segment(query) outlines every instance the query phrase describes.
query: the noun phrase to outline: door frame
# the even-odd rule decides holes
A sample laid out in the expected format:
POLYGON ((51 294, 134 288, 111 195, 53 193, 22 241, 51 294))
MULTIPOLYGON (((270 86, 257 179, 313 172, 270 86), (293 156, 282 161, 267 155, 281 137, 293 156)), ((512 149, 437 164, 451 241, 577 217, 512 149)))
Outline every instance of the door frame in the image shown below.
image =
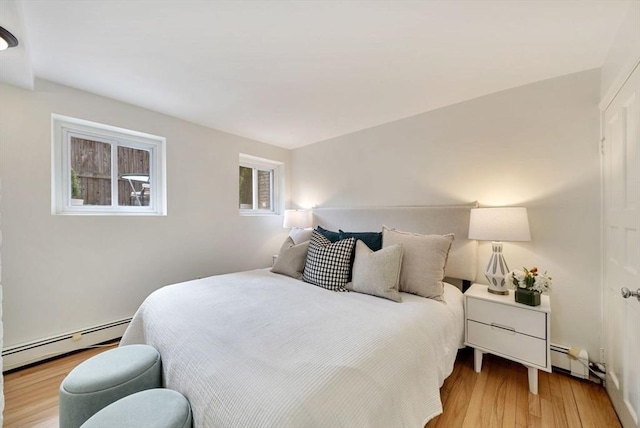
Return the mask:
MULTIPOLYGON (((605 221, 606 217, 605 202, 605 126, 606 112, 616 98, 630 79, 636 70, 640 68, 640 58, 638 58, 626 73, 621 74, 614 84, 607 92, 599 104, 600 114, 600 136, 599 140, 600 160, 600 209, 601 219, 600 223, 601 267, 600 293, 601 291, 600 308, 601 334, 600 335, 600 354, 597 360, 602 363, 606 362, 607 344, 607 324, 605 318, 605 313, 607 308, 606 267, 606 259, 607 255, 606 246, 606 226, 605 221)), ((610 398, 612 405, 614 400, 610 398)), ((625 421, 621 421, 625 427, 625 421)), ((608 389, 605 388, 608 396, 608 389)))

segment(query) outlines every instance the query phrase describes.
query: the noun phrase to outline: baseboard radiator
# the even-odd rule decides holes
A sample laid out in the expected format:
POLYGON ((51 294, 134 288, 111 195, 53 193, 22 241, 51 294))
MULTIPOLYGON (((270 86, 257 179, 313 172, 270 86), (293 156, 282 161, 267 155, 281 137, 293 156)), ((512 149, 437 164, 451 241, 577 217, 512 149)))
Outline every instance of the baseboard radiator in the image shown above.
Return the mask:
POLYGON ((589 371, 588 367, 589 363, 588 355, 587 351, 583 349, 573 351, 577 352, 578 358, 573 358, 568 351, 573 348, 568 346, 553 344, 550 345, 551 349, 551 362, 554 369, 558 368, 576 377, 583 379, 589 379, 589 371))
POLYGON ((3 372, 31 364, 101 343, 121 337, 129 324, 132 318, 123 319, 104 324, 43 339, 5 348, 2 352, 3 372))

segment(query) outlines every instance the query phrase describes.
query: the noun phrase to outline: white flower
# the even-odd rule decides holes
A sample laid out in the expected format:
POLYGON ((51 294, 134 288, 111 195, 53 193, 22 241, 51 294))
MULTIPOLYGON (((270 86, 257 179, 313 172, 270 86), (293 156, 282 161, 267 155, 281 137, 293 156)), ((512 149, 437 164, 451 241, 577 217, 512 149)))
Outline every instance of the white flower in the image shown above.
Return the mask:
POLYGON ((525 286, 524 279, 525 281, 525 273, 521 270, 515 270, 511 272, 510 273, 510 277, 511 277, 517 281, 518 288, 519 287, 524 288, 525 286))
POLYGON ((551 278, 545 273, 543 274, 539 273, 535 276, 534 280, 534 284, 532 288, 534 290, 540 292, 545 292, 550 290, 551 286, 551 278))

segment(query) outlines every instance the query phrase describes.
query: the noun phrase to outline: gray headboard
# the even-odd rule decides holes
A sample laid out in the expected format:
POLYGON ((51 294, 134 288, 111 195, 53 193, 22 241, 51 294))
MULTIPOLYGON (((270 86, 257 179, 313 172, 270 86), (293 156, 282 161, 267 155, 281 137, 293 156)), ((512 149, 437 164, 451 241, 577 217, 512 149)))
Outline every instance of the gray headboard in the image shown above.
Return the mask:
MULTIPOLYGON (((453 279, 475 281, 477 269, 477 241, 468 239, 468 232, 470 212, 471 208, 475 208, 477 203, 471 205, 430 207, 426 206, 404 207, 357 208, 317 208, 313 210, 314 226, 319 225, 327 229, 336 231, 340 229, 353 232, 364 231, 381 231, 383 225, 403 231, 425 234, 442 234, 453 233, 455 237, 448 259, 445 274, 448 280, 453 279)), ((450 281, 459 286, 458 281, 450 281)))

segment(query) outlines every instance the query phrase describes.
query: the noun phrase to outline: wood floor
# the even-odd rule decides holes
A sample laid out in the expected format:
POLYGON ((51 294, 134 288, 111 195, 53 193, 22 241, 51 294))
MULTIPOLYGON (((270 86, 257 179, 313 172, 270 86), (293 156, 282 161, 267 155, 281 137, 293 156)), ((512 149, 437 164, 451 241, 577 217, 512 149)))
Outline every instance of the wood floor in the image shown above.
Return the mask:
POLYGON ((615 428, 621 426, 610 400, 604 388, 595 383, 556 373, 551 374, 539 371, 539 395, 529 393, 527 369, 521 365, 489 354, 484 354, 481 374, 475 373, 473 369, 473 351, 467 348, 459 353, 454 370, 441 389, 441 396, 443 403, 443 413, 429 422, 426 428, 473 427, 502 427, 506 428, 529 427, 550 427, 554 428, 573 427, 615 428))
POLYGON ((6 374, 4 380, 5 407, 4 412, 4 428, 21 427, 58 428, 58 390, 63 379, 72 369, 85 360, 99 353, 117 346, 115 341, 111 346, 107 347, 90 349, 57 359, 6 374))
MULTIPOLYGON (((489 355, 485 355, 482 373, 476 374, 473 370, 473 351, 465 350, 460 352, 453 372, 441 389, 444 413, 428 423, 426 428, 485 427, 550 427, 554 428, 571 427, 621 427, 604 388, 596 384, 560 374, 539 373, 539 395, 533 395, 528 392, 527 370, 521 365, 489 355)), ((58 388, 63 378, 77 365, 88 358, 106 349, 102 348, 85 351, 5 375, 5 398, 4 427, 58 427, 58 388)))

